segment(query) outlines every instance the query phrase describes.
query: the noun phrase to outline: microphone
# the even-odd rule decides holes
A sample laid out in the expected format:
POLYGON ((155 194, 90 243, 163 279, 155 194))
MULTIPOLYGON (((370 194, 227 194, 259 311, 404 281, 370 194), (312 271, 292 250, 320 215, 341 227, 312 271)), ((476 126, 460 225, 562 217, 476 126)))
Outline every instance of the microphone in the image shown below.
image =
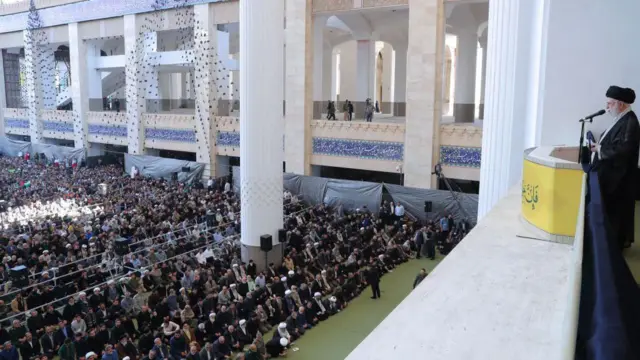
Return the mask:
POLYGON ((589 121, 598 116, 604 115, 606 112, 606 110, 602 109, 598 111, 579 120, 579 122, 588 121, 589 121))

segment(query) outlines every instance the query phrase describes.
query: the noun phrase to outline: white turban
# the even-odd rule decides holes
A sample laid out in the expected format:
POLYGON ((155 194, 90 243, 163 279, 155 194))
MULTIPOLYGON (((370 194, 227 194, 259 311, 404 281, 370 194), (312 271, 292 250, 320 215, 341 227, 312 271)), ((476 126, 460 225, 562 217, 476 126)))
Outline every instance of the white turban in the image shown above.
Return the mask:
POLYGON ((209 314, 209 319, 215 319, 216 314, 212 312, 212 313, 209 314))
POLYGON ((230 288, 236 288, 236 284, 234 284, 236 283, 232 284, 231 283, 230 288))
POLYGON ((198 323, 198 328, 201 330, 205 330, 205 325, 204 323, 200 323, 199 325, 198 323))
POLYGON ((288 340, 285 338, 280 338, 280 344, 282 347, 286 347, 288 344, 288 340))
POLYGON ((122 359, 123 360, 130 360, 130 357, 127 356, 122 359))
POLYGON ((239 321, 239 325, 244 325, 246 322, 246 320, 242 319, 239 321))
POLYGON ((238 267, 238 264, 233 264, 232 266, 235 268, 236 267, 238 267))
POLYGON ((321 297, 321 293, 320 292, 316 292, 315 294, 314 292, 314 297, 321 297))
POLYGON ((322 269, 321 274, 325 275, 323 274, 326 274, 326 270, 323 270, 322 269))
POLYGON ((336 302, 337 300, 335 296, 332 296, 329 300, 332 302, 336 302))
POLYGON ((288 273, 289 276, 291 276, 295 275, 295 272, 292 270, 291 269, 288 273))
POLYGON ((285 322, 281 322, 278 327, 278 328, 283 329, 287 328, 286 327, 286 323, 285 322))
POLYGON ((88 359, 92 356, 97 356, 95 352, 88 352, 87 354, 86 352, 85 358, 88 359))
POLYGON ((287 296, 291 294, 291 290, 286 290, 285 292, 285 296, 287 296))
POLYGON ((96 292, 100 292, 100 288, 97 287, 93 289, 94 294, 96 292))
POLYGON ((287 278, 285 277, 281 277, 280 281, 281 280, 283 282, 287 281, 287 278))

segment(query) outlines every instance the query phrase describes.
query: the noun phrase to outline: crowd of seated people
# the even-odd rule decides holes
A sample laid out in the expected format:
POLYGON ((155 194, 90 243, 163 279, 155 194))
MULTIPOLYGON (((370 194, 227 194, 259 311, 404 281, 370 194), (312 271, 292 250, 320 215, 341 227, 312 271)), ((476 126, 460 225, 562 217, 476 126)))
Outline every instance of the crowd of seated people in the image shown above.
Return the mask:
MULTIPOLYGON (((298 338, 326 319, 337 314, 367 287, 366 271, 373 269, 383 275, 422 251, 415 243, 416 233, 425 229, 405 217, 374 215, 365 209, 342 215, 321 205, 305 208, 285 193, 290 208, 285 210, 286 248, 283 263, 258 272, 252 260, 244 264, 239 258, 239 249, 230 242, 219 252, 213 245, 240 232, 238 201, 227 185, 191 187, 159 180, 123 177, 109 167, 89 170, 81 167, 58 185, 69 189, 75 178, 86 180, 82 194, 92 194, 91 201, 105 207, 99 217, 84 221, 50 218, 30 224, 30 233, 3 235, 4 269, 0 268, 0 280, 8 282, 7 269, 19 263, 29 266, 35 286, 25 293, 19 291, 10 301, 10 309, 4 302, 5 315, 28 313, 26 321, 15 317, 8 329, 0 329, 1 358, 43 359, 57 356, 66 360, 171 359, 208 360, 229 359, 235 356, 256 359, 284 356, 298 338), (133 239, 132 252, 122 258, 125 273, 113 274, 105 263, 114 241, 120 237, 133 239), (94 190, 98 183, 107 183, 118 191, 98 196, 94 190), (214 225, 229 224, 213 231, 191 225, 203 222, 214 225), (67 275, 51 274, 53 267, 67 275), (57 281, 48 281, 53 275, 57 281)), ((434 226, 429 231, 439 238, 445 232, 434 226)), ((38 167, 43 173, 61 170, 38 167)))

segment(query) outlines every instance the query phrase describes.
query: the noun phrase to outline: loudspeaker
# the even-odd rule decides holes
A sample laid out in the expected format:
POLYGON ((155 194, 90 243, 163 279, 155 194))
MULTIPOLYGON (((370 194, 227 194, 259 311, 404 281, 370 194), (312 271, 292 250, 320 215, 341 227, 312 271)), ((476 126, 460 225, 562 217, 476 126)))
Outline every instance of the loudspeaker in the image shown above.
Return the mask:
POLYGON ((284 229, 279 229, 278 232, 278 239, 280 243, 285 243, 286 241, 286 232, 288 232, 284 229))
POLYGON ((19 265, 10 269, 10 278, 12 282, 13 286, 19 288, 28 286, 29 283, 28 278, 29 273, 27 268, 23 265, 19 265))
POLYGON ((426 213, 431 212, 432 212, 432 201, 425 201, 424 206, 424 210, 426 213))
POLYGON ((129 253, 129 245, 131 244, 131 240, 130 239, 122 238, 117 238, 114 242, 114 249, 115 253, 119 256, 123 256, 129 253))
POLYGON ((272 250, 273 246, 272 240, 272 236, 268 234, 267 234, 260 236, 260 247, 262 251, 267 252, 272 250))
POLYGON ((177 181, 178 179, 178 172, 173 172, 171 176, 171 178, 173 181, 177 181))
POLYGON ((182 167, 182 172, 183 172, 187 173, 191 171, 190 167, 182 167))

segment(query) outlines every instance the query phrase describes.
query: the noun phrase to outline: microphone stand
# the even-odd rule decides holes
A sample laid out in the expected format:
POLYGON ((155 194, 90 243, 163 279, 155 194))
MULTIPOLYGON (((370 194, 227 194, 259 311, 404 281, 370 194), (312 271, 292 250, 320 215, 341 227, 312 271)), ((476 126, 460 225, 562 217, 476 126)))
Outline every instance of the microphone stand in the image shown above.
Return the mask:
POLYGON ((580 164, 582 164, 583 147, 585 130, 585 123, 589 122, 590 123, 594 122, 593 121, 593 117, 588 117, 590 118, 584 118, 579 120, 581 124, 581 129, 579 147, 578 161, 576 161, 580 164))

